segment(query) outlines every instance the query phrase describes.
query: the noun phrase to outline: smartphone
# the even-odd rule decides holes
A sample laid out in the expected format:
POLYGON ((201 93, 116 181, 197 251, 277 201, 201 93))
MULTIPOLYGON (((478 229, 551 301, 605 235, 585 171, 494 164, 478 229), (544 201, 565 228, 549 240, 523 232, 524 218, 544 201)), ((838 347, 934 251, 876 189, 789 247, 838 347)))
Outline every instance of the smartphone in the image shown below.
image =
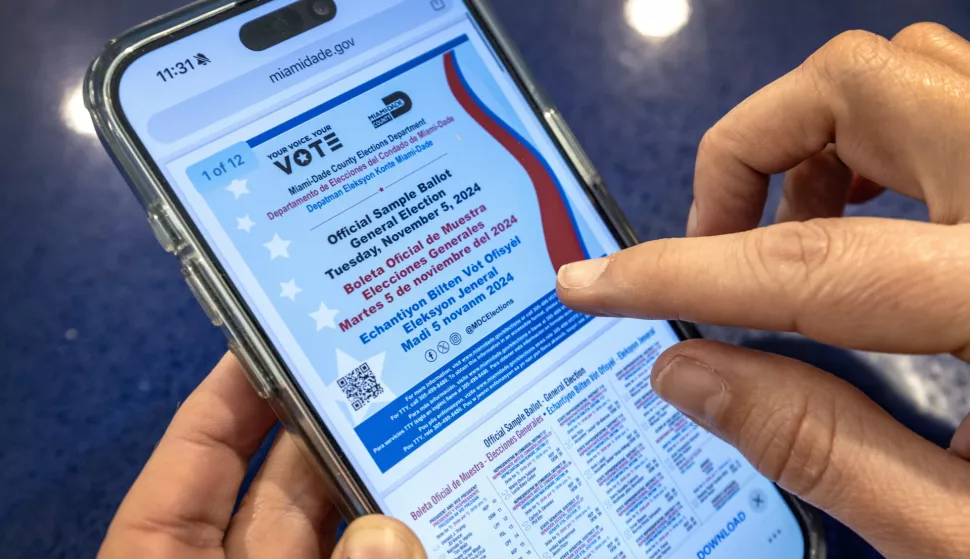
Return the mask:
POLYGON ((664 349, 693 334, 683 323, 587 317, 564 308, 555 295, 556 271, 562 264, 613 253, 636 240, 564 121, 539 90, 485 2, 476 0, 221 0, 199 2, 130 31, 110 43, 89 69, 85 97, 102 139, 146 209, 150 226, 165 249, 178 257, 187 283, 215 325, 222 327, 260 396, 267 399, 333 490, 347 518, 377 512, 397 517, 414 529, 432 557, 542 558, 631 557, 692 559, 820 557, 823 551, 813 519, 804 507, 757 473, 737 452, 658 399, 649 385, 651 366, 664 349))

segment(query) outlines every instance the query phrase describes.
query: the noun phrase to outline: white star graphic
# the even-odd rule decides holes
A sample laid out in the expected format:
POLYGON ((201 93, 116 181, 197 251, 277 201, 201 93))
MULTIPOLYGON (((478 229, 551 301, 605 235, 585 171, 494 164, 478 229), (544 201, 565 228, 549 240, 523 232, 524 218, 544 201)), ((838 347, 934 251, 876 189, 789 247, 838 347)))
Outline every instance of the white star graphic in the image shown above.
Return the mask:
POLYGON ((234 198, 238 200, 243 194, 248 194, 247 184, 248 180, 241 180, 237 179, 232 181, 232 182, 226 189, 234 195, 234 198))
POLYGON ((249 233, 254 225, 255 227, 255 222, 251 219, 249 215, 245 216, 237 219, 237 229, 242 230, 249 233))
POLYGON ((295 156, 295 158, 298 163, 305 165, 308 164, 308 156, 304 153, 300 153, 295 156))
POLYGON ((297 286, 294 278, 288 282, 280 284, 282 289, 280 296, 283 297, 288 298, 292 301, 296 301, 295 300, 296 295, 303 291, 297 286))
POLYGON ((381 353, 363 360, 358 360, 338 349, 336 351, 337 380, 326 386, 325 390, 335 402, 341 402, 349 413, 355 426, 360 424, 367 417, 370 406, 392 402, 396 396, 383 382, 382 376, 386 353, 381 353), (381 393, 364 402, 358 401, 357 409, 347 398, 340 386, 338 381, 358 369, 365 363, 381 389, 381 393))
POLYGON ((280 238, 279 235, 274 233, 272 240, 262 245, 270 250, 270 257, 272 261, 279 257, 289 258, 288 248, 292 241, 287 241, 280 238))
POLYGON ((325 303, 321 302, 319 309, 315 312, 308 315, 316 321, 316 330, 319 331, 326 327, 332 328, 336 329, 336 324, 334 318, 340 311, 329 309, 325 303))

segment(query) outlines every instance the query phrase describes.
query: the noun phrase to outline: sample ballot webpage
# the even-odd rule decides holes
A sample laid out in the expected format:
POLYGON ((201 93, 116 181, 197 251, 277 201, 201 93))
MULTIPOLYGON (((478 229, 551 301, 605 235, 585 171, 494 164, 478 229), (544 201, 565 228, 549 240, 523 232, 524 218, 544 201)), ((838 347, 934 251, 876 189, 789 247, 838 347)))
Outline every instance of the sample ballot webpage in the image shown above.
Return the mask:
POLYGON ((667 323, 593 318, 567 310, 554 291, 557 267, 569 262, 601 256, 619 248, 513 81, 459 4, 446 23, 292 102, 160 162, 164 173, 330 430, 384 510, 410 524, 434 558, 674 558, 803 557, 800 529, 777 490, 737 453, 660 400, 650 387, 650 369, 660 353, 678 340, 667 323))

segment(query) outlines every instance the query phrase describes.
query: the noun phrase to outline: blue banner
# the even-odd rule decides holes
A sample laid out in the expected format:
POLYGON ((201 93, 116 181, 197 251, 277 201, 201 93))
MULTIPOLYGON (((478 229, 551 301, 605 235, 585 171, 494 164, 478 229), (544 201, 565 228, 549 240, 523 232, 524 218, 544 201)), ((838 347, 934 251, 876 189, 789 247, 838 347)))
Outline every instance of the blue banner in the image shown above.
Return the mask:
POLYGON ((503 386, 589 322, 593 318, 569 310, 559 302, 556 293, 552 291, 521 312, 474 346, 445 365, 356 427, 356 432, 382 472, 387 471, 503 386))

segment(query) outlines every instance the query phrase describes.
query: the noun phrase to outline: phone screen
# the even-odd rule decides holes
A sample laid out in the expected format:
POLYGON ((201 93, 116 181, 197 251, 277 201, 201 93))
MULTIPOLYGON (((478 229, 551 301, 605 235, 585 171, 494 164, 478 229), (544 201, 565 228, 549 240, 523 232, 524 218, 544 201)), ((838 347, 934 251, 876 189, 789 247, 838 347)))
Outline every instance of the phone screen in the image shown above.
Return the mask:
POLYGON ((617 251, 619 244, 470 7, 456 0, 338 1, 334 19, 273 47, 254 52, 239 42, 242 25, 288 4, 270 1, 141 53, 125 70, 117 85, 123 116, 287 366, 292 376, 382 510, 405 521, 417 532, 432 557, 500 557, 801 558, 805 547, 799 522, 778 490, 734 450, 658 399, 649 384, 653 361, 679 338, 669 323, 593 317, 573 313, 558 302, 554 287, 558 266, 617 251))

